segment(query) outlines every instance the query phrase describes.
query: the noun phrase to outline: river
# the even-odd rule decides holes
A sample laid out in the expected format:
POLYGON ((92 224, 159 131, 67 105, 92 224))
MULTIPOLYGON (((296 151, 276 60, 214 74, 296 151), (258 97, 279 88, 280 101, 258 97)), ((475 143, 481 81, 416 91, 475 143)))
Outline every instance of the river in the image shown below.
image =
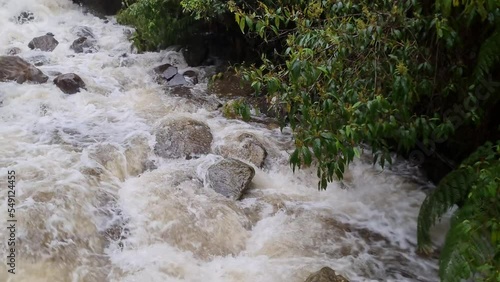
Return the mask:
MULTIPOLYGON (((86 83, 88 89, 74 95, 63 94, 52 82, 53 76, 44 84, 0 82, 0 190, 2 198, 0 209, 0 231, 1 247, 0 281, 27 282, 172 281, 302 282, 311 273, 326 265, 353 281, 437 281, 437 260, 420 258, 416 253, 416 221, 419 207, 425 196, 423 180, 417 170, 402 162, 391 169, 381 170, 360 159, 352 164, 347 174, 349 189, 341 189, 340 183, 331 183, 325 191, 318 191, 315 170, 311 168, 293 173, 287 162, 290 151, 290 134, 261 124, 225 119, 219 111, 188 99, 171 95, 148 74, 154 66, 170 62, 182 69, 186 67, 181 54, 171 51, 140 54, 132 54, 126 30, 111 17, 108 22, 83 12, 68 0, 0 0, 0 54, 4 55, 13 46, 21 49, 20 57, 43 60, 44 64, 38 68, 48 75, 53 71, 78 73, 86 83), (248 193, 239 201, 231 201, 204 187, 200 179, 215 156, 211 154, 192 160, 160 158, 154 154, 155 127, 163 118, 188 117, 205 122, 210 126, 214 139, 212 147, 228 142, 226 136, 239 132, 253 133, 265 145, 268 155, 263 168, 258 168, 248 193), (6 265, 8 229, 7 173, 10 169, 16 172, 16 274, 10 274, 6 265), (91 28, 97 40, 100 51, 88 54, 75 54, 69 47, 76 38, 75 32, 83 26, 91 28), (31 51, 27 45, 31 39, 52 32, 60 45, 52 52, 31 51), (22 11, 32 11, 35 20, 19 25, 15 19, 22 11), (157 167, 142 172, 139 162, 145 158, 157 167)), ((206 93, 206 79, 194 87, 198 93, 206 93)))

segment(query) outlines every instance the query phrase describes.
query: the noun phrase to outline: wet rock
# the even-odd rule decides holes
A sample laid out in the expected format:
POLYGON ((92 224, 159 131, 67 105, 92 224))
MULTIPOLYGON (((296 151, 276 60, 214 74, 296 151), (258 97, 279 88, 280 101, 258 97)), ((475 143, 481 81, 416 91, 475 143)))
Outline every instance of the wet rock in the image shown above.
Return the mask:
POLYGON ((52 52, 57 46, 60 43, 53 37, 55 36, 51 33, 46 33, 48 34, 39 37, 35 37, 32 41, 29 42, 28 47, 32 49, 38 49, 42 51, 52 52))
POLYGON ((138 175, 151 168, 151 164, 148 160, 148 156, 150 151, 150 147, 147 138, 143 136, 135 136, 127 140, 125 155, 127 162, 127 169, 129 174, 133 176, 138 175))
POLYGON ((71 29, 72 34, 73 34, 79 37, 95 38, 95 36, 91 28, 86 26, 76 26, 71 29))
POLYGON ((13 48, 9 48, 6 53, 7 53, 7 55, 13 56, 18 54, 22 52, 22 50, 20 48, 16 47, 11 47, 13 48))
POLYGON ((204 42, 200 41, 201 42, 195 42, 189 45, 182 49, 182 54, 188 66, 193 67, 200 66, 204 62, 208 55, 208 49, 205 45, 204 42))
POLYGON ((58 76, 62 74, 61 72, 57 71, 47 71, 47 74, 50 76, 58 76))
POLYGON ((99 0, 73 0, 74 3, 78 4, 87 8, 98 15, 114 15, 121 9, 122 5, 122 1, 120 0, 109 0, 105 1, 99 0))
POLYGON ((164 64, 154 68, 153 71, 159 76, 167 81, 171 79, 178 73, 178 69, 170 64, 164 64))
POLYGON ((173 76, 167 83, 168 86, 177 86, 186 85, 187 83, 187 82, 184 77, 184 76, 180 74, 177 74, 173 76))
POLYGON ((219 96, 227 98, 240 97, 248 97, 252 95, 254 91, 250 84, 245 82, 237 75, 231 71, 227 71, 216 76, 218 77, 212 81, 208 86, 209 90, 213 93, 219 96))
POLYGON ((26 58, 27 61, 36 66, 40 66, 45 65, 50 63, 50 61, 46 56, 42 55, 36 55, 34 56, 33 56, 26 58))
POLYGON ((255 170, 250 166, 238 160, 228 158, 230 159, 224 159, 210 166, 207 171, 206 180, 208 187, 209 187, 218 193, 232 200, 238 200, 249 186, 255 174, 255 170))
POLYGON ((70 47, 73 50, 77 53, 93 53, 97 52, 96 41, 90 38, 84 37, 80 37, 74 41, 70 47))
POLYGON ((348 282, 350 281, 340 275, 336 274, 336 272, 332 269, 328 267, 323 267, 322 269, 310 275, 305 281, 306 282, 348 282))
POLYGON ((56 77, 53 81, 56 86, 61 89, 64 93, 69 94, 74 94, 80 91, 80 88, 86 89, 85 84, 81 78, 77 75, 73 73, 66 73, 68 74, 63 74, 56 77))
POLYGON ((186 158, 188 159, 203 154, 208 154, 210 151, 211 145, 213 138, 210 128, 205 123, 189 118, 174 118, 176 119, 167 120, 161 123, 156 130, 156 144, 154 150, 157 155, 166 158, 186 158))
POLYGON ((196 72, 192 70, 188 70, 183 73, 183 75, 186 81, 191 84, 194 85, 198 83, 198 76, 196 72))
POLYGON ((0 81, 16 81, 21 84, 27 81, 38 83, 43 83, 47 82, 48 78, 46 75, 33 65, 17 56, 0 56, 0 81))
POLYGON ((216 153, 228 158, 232 158, 239 159, 253 163, 256 167, 262 167, 267 156, 267 152, 265 148, 262 144, 254 135, 247 133, 243 133, 236 136, 230 136, 225 138, 226 144, 220 146, 216 148, 216 153))
POLYGON ((127 175, 126 168, 125 169, 126 160, 124 155, 117 146, 109 144, 98 144, 89 148, 89 157, 94 160, 98 163, 105 169, 113 175, 117 177, 121 180, 125 179, 127 175))
POLYGON ((24 11, 20 13, 20 14, 17 18, 17 22, 18 24, 22 24, 27 23, 35 19, 34 14, 32 12, 28 11, 24 11))

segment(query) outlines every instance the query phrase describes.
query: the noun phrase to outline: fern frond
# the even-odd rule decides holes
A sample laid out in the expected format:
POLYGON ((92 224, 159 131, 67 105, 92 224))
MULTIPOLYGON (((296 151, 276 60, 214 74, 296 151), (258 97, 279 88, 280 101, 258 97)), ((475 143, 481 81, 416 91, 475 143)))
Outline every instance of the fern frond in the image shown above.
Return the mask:
POLYGON ((476 77, 482 77, 489 73, 492 66, 496 63, 500 61, 500 22, 496 26, 496 27, 491 36, 486 39, 481 46, 480 49, 477 60, 477 63, 474 72, 476 77))
POLYGON ((441 181, 436 189, 428 195, 422 204, 419 212, 417 234, 419 250, 425 253, 431 252, 431 241, 429 231, 431 227, 435 224, 438 219, 455 205, 462 203, 467 196, 472 185, 476 181, 477 177, 471 167, 465 167, 451 172, 441 181))
POLYGON ((476 267, 484 264, 491 260, 494 254, 494 248, 485 233, 485 227, 481 226, 481 222, 476 220, 481 214, 481 210, 474 205, 468 207, 464 207, 457 211, 452 219, 451 226, 446 238, 444 247, 443 247, 440 258, 439 273, 442 282, 453 282, 468 278, 475 274, 476 267))

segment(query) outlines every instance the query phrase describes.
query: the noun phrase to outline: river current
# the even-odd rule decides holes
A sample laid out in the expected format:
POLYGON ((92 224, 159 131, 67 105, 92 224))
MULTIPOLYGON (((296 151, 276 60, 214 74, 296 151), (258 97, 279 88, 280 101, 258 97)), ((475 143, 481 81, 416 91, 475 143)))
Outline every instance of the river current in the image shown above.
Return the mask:
MULTIPOLYGON (((127 35, 130 28, 86 14, 69 0, 0 0, 0 54, 4 55, 10 47, 19 47, 21 58, 44 61, 39 69, 50 76, 48 84, 0 82, 0 240, 0 281, 25 282, 89 282, 112 281, 121 282, 200 281, 209 282, 302 282, 312 273, 327 265, 352 281, 437 281, 437 260, 416 255, 416 221, 419 207, 425 196, 425 182, 416 169, 401 160, 395 167, 384 170, 358 159, 346 173, 348 189, 342 189, 340 183, 331 183, 325 191, 318 191, 314 167, 293 173, 287 161, 291 150, 291 135, 287 129, 282 132, 264 125, 227 119, 213 107, 171 94, 155 82, 150 73, 151 69, 163 63, 172 63, 183 69, 187 68, 181 54, 173 51, 139 54, 133 53, 127 35), (231 201, 203 186, 201 179, 216 156, 211 154, 195 159, 164 159, 154 155, 155 128, 161 120, 173 117, 187 117, 206 122, 214 135, 213 148, 231 140, 224 137, 239 132, 251 133, 261 140, 269 153, 263 168, 255 168, 256 173, 249 190, 240 201, 231 201), (10 274, 6 263, 8 230, 7 173, 10 169, 16 171, 16 274, 10 274), (78 73, 86 83, 88 89, 74 95, 65 95, 52 83, 54 71, 78 73), (97 53, 77 54, 68 47, 77 38, 75 31, 82 27, 90 27, 100 48, 97 53), (29 50, 28 43, 31 39, 52 32, 60 44, 51 52, 29 50), (18 24, 15 19, 23 10, 33 12, 34 21, 18 24), (156 166, 142 172, 139 163, 145 159, 156 166)), ((194 90, 206 96, 207 78, 195 86, 194 90)))

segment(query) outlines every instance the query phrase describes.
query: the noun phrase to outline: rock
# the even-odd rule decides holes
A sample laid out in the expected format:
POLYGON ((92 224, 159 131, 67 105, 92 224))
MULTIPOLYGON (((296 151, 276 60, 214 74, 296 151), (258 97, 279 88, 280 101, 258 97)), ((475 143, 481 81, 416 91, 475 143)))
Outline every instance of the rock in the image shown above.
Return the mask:
POLYGON ((219 96, 227 98, 240 97, 247 97, 251 96, 254 92, 253 88, 251 87, 249 83, 245 82, 237 75, 231 71, 227 71, 222 73, 208 85, 209 90, 213 93, 219 96))
POLYGON ((311 274, 305 281, 306 282, 348 282, 350 281, 340 275, 337 275, 335 271, 332 269, 328 267, 323 267, 322 269, 316 272, 311 274))
POLYGON ((173 78, 178 72, 177 68, 173 66, 170 64, 164 64, 154 68, 153 71, 162 78, 168 81, 169 80, 173 78))
POLYGON ((171 78, 167 83, 168 86, 179 86, 187 84, 187 82, 184 77, 184 76, 180 74, 177 74, 171 78))
POLYGON ((96 41, 92 39, 85 37, 80 37, 74 41, 70 47, 73 50, 77 53, 93 53, 97 52, 96 41))
POLYGON ((216 148, 216 153, 221 155, 227 158, 233 158, 248 161, 252 163, 258 167, 262 167, 267 156, 267 152, 262 144, 254 135, 247 133, 243 133, 236 136, 237 137, 232 136, 225 138, 227 143, 216 148))
POLYGON ((71 29, 71 32, 75 35, 79 37, 95 38, 95 36, 91 28, 86 26, 76 26, 71 29))
POLYGON ((11 47, 13 48, 9 48, 7 51, 7 55, 13 56, 18 54, 22 52, 22 50, 20 48, 16 47, 11 47))
POLYGON ((224 159, 210 166, 207 171, 206 181, 209 187, 218 193, 232 200, 237 200, 242 196, 243 192, 247 189, 255 174, 255 170, 250 166, 238 160, 232 159, 224 159))
POLYGON ((17 23, 19 24, 23 24, 31 21, 35 19, 35 18, 33 13, 29 11, 23 11, 17 18, 17 23))
POLYGON ((194 85, 198 83, 198 76, 196 72, 192 70, 188 70, 183 73, 183 75, 186 81, 191 84, 194 85))
POLYGON ((107 15, 114 15, 121 9, 122 5, 122 1, 120 0, 109 0, 105 1, 99 0, 73 0, 73 2, 80 5, 85 7, 98 14, 107 15))
POLYGON ((60 43, 53 37, 55 36, 51 33, 46 33, 48 34, 38 37, 34 38, 33 40, 29 42, 28 47, 32 49, 39 49, 42 51, 46 51, 50 52, 54 50, 57 46, 60 43))
POLYGON ((209 126, 204 123, 190 118, 174 118, 176 119, 167 120, 161 123, 156 130, 156 143, 154 150, 158 156, 166 158, 185 158, 189 159, 198 155, 210 153, 211 144, 213 139, 209 126))
POLYGON ((126 178, 127 174, 127 170, 125 166, 126 162, 125 156, 121 151, 119 147, 109 144, 98 144, 89 148, 89 157, 94 160, 107 170, 112 174, 117 177, 122 181, 126 178))
POLYGON ((133 176, 139 175, 145 171, 150 168, 155 164, 148 160, 148 156, 150 151, 150 147, 147 138, 143 136, 135 136, 127 140, 125 155, 127 162, 127 169, 129 174, 133 176))
POLYGON ((8 81, 12 80, 16 81, 21 84, 28 81, 39 83, 43 83, 47 82, 48 78, 46 75, 37 68, 26 61, 17 56, 0 56, 0 81, 8 81))
POLYGON ((42 55, 34 55, 36 56, 31 56, 26 58, 27 61, 36 66, 40 66, 48 64, 50 61, 46 56, 42 55))
POLYGON ((208 49, 202 41, 198 42, 193 43, 182 49, 182 54, 188 66, 193 67, 200 66, 208 56, 208 49))
POLYGON ((80 88, 86 89, 85 84, 81 78, 77 75, 73 73, 69 73, 65 74, 62 74, 58 76, 53 80, 54 84, 61 89, 64 93, 69 94, 74 94, 80 91, 80 88))

